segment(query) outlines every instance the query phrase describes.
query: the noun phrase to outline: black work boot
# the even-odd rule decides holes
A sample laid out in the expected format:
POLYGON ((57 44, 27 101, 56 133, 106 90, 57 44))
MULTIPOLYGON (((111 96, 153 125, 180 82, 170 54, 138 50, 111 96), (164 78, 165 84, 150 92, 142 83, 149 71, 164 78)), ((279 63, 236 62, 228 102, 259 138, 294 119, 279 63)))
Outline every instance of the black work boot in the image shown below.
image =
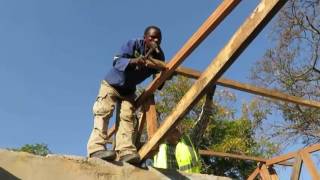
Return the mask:
POLYGON ((107 150, 101 150, 96 152, 95 152, 91 154, 90 153, 90 157, 94 157, 102 159, 107 161, 111 161, 115 159, 116 155, 115 151, 107 150))
POLYGON ((119 160, 119 161, 124 162, 126 162, 132 164, 138 164, 140 162, 140 158, 139 154, 135 153, 133 154, 128 154, 120 157, 119 160))

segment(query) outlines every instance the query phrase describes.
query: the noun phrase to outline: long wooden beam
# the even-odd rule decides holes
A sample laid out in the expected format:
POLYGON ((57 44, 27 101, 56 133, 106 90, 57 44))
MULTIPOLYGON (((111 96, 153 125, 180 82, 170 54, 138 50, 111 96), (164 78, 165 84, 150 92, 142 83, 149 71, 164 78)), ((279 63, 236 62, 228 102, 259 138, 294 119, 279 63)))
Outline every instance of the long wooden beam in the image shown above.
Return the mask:
POLYGON ((288 153, 284 155, 282 155, 272 158, 268 160, 267 159, 266 165, 272 165, 280 162, 289 160, 293 158, 297 155, 297 152, 290 152, 292 153, 288 153))
POLYGON ((157 114, 155 104, 154 96, 150 96, 147 100, 147 105, 145 105, 146 114, 146 118, 147 128, 148 139, 150 139, 157 130, 157 129, 159 126, 159 124, 157 118, 157 114))
POLYGON ((260 171, 260 167, 257 167, 247 179, 248 180, 254 180, 258 175, 260 171))
MULTIPOLYGON (((310 107, 319 108, 320 108, 320 102, 316 101, 308 100, 298 97, 289 95, 278 91, 265 88, 257 87, 253 85, 242 83, 224 78, 220 78, 216 83, 218 85, 250 93, 279 100, 280 100, 297 104, 310 107)), ((176 69, 176 73, 190 78, 194 78, 196 79, 200 77, 201 73, 202 72, 189 68, 183 67, 179 67, 176 69)), ((156 69, 163 70, 166 68, 166 63, 163 62, 155 59, 150 59, 147 65, 151 67, 156 69)))
POLYGON ((271 176, 266 165, 264 164, 263 163, 260 169, 260 175, 262 179, 263 180, 271 180, 271 176))
POLYGON ((161 73, 161 75, 156 77, 153 81, 140 96, 136 99, 136 105, 139 106, 142 104, 147 97, 154 93, 155 90, 167 79, 173 74, 175 69, 185 60, 202 41, 220 24, 223 20, 237 5, 241 0, 224 0, 217 8, 207 19, 191 37, 175 55, 168 64, 167 71, 161 73))
POLYGON ((228 158, 233 158, 237 159, 248 160, 262 162, 266 162, 267 160, 268 159, 258 157, 254 157, 242 155, 231 154, 231 153, 216 152, 209 150, 199 150, 199 154, 203 156, 214 156, 228 158))
MULTIPOLYGON (((259 157, 255 157, 243 155, 232 154, 230 153, 217 152, 209 150, 199 150, 199 154, 202 156, 212 156, 228 158, 240 159, 245 160, 256 161, 266 163, 267 159, 259 157)), ((291 166, 294 165, 290 162, 280 162, 276 164, 287 166, 291 166)))
MULTIPOLYGON (((204 90, 209 86, 216 83, 217 81, 222 75, 231 65, 236 59, 252 41, 264 27, 286 2, 288 0, 262 0, 260 3, 251 15, 238 30, 224 48, 220 52, 208 67, 189 90, 182 98, 171 113, 165 120, 158 130, 150 140, 141 148, 139 152, 141 159, 145 159, 148 154, 154 147, 159 142, 164 138, 169 130, 176 125, 194 104, 200 99, 203 94, 204 90)), ((172 74, 175 68, 172 67, 176 66, 171 63, 169 68, 172 70, 168 77, 172 74)))
POLYGON ((279 180, 278 174, 277 173, 274 168, 275 167, 269 166, 268 169, 270 173, 271 179, 272 180, 279 180))
MULTIPOLYGON (((270 165, 284 161, 286 161, 291 159, 295 157, 296 157, 299 152, 300 151, 295 151, 297 152, 291 152, 286 154, 271 158, 272 159, 267 160, 266 165, 270 165)), ((304 152, 311 153, 315 152, 320 150, 320 143, 316 144, 315 144, 302 149, 301 148, 301 152, 303 150, 304 152)))
POLYGON ((317 169, 317 168, 312 161, 312 159, 309 153, 306 152, 302 150, 302 151, 299 152, 300 155, 303 161, 313 180, 318 180, 320 179, 320 175, 317 169))
POLYGON ((300 155, 299 154, 298 152, 295 158, 295 161, 292 172, 290 180, 299 180, 300 175, 301 173, 302 163, 302 159, 300 155))
POLYGON ((317 152, 315 151, 320 151, 320 143, 316 144, 314 144, 305 148, 304 151, 310 153, 317 152))
MULTIPOLYGON (((172 59, 165 69, 168 70, 161 73, 161 75, 156 77, 153 81, 140 96, 136 99, 136 106, 138 107, 146 100, 148 96, 151 96, 158 87, 168 78, 173 74, 175 69, 185 60, 202 41, 220 24, 223 20, 238 4, 242 0, 224 0, 217 8, 207 19, 193 35, 184 45, 177 53, 172 59)), ((115 125, 108 130, 108 139, 116 132, 115 125)))
MULTIPOLYGON (((224 78, 220 78, 216 83, 218 85, 250 93, 270 98, 284 101, 301 105, 309 107, 318 108, 320 108, 320 102, 311 100, 309 100, 294 96, 290 95, 274 90, 265 88, 257 87, 253 85, 247 84, 224 78)), ((196 79, 200 77, 201 73, 201 72, 190 68, 184 67, 178 67, 175 71, 177 74, 196 79)), ((166 68, 166 63, 163 62, 156 59, 149 59, 147 65, 150 67, 160 70, 165 70, 166 68)), ((108 138, 112 136, 114 134, 115 130, 115 126, 114 126, 108 130, 108 138)))
POLYGON ((290 95, 274 90, 272 90, 265 88, 258 87, 248 84, 237 82, 233 80, 227 80, 229 79, 220 78, 216 84, 235 89, 258 95, 275 99, 293 103, 305 106, 316 108, 320 108, 320 102, 311 100, 309 100, 294 96, 290 95))

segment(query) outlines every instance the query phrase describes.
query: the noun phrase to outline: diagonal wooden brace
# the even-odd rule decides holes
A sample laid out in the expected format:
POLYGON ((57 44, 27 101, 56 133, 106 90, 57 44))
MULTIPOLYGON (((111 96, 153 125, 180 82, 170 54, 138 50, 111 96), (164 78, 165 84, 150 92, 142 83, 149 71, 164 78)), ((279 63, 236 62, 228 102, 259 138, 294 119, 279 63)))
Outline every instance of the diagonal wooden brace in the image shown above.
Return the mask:
MULTIPOLYGON (((224 78, 221 78, 217 80, 216 84, 219 85, 230 88, 254 94, 279 100, 297 104, 309 107, 318 108, 320 108, 320 102, 316 101, 309 100, 294 96, 283 93, 279 91, 265 88, 258 87, 250 84, 242 83, 232 80, 224 78)), ((175 72, 180 75, 186 76, 186 77, 198 79, 200 77, 201 73, 201 72, 190 68, 182 67, 178 67, 175 72)), ((159 60, 153 59, 149 59, 148 62, 148 66, 149 66, 156 69, 163 70, 166 68, 166 64, 163 62, 159 60)))
MULTIPOLYGON (((213 60, 207 69, 203 72, 199 78, 189 90, 182 98, 176 106, 172 112, 165 120, 158 130, 150 140, 141 148, 139 152, 141 159, 146 158, 148 154, 158 142, 162 140, 170 129, 175 126, 188 111, 199 99, 203 95, 203 91, 210 85, 216 82, 228 68, 244 50, 257 35, 286 2, 286 0, 262 0, 252 14, 238 30, 231 39, 228 43, 213 60)), ((168 69, 172 70, 168 72, 168 76, 163 76, 165 79, 171 75, 177 66, 169 64, 173 67, 168 69)), ((149 90, 152 92, 153 89, 149 90)), ((156 87, 155 85, 152 87, 156 87)))
MULTIPOLYGON (((136 107, 141 106, 148 97, 152 95, 157 88, 167 79, 173 74, 175 70, 192 52, 215 28, 219 25, 228 14, 230 14, 233 9, 238 5, 241 0, 224 0, 217 8, 207 19, 193 35, 184 45, 177 53, 168 64, 167 71, 161 73, 161 75, 156 77, 153 81, 141 95, 137 98, 136 103, 136 107)), ((116 132, 115 125, 108 130, 108 139, 116 132)))
POLYGON ((154 93, 154 91, 170 77, 171 77, 175 70, 193 51, 223 20, 236 6, 241 0, 224 0, 217 8, 207 19, 200 27, 176 54, 168 64, 167 70, 161 73, 161 75, 156 77, 153 81, 140 96, 136 99, 136 106, 138 107, 144 102, 146 98, 154 93))

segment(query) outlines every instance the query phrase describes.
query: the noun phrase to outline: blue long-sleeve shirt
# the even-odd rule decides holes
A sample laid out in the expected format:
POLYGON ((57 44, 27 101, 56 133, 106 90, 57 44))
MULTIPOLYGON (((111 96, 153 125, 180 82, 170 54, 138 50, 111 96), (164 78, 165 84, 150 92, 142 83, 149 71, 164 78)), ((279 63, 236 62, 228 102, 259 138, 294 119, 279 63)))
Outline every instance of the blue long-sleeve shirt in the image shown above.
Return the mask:
MULTIPOLYGON (((135 93, 136 85, 140 83, 150 76, 150 75, 154 74, 158 72, 157 70, 145 67, 136 68, 135 65, 129 64, 129 60, 132 58, 136 58, 142 55, 145 55, 145 44, 143 39, 137 39, 129 41, 121 47, 119 54, 114 57, 113 66, 107 74, 104 79, 106 81, 118 91, 122 95, 127 95, 135 93)), ((151 56, 156 59, 163 60, 165 59, 163 51, 159 47, 160 53, 152 52, 151 56)))

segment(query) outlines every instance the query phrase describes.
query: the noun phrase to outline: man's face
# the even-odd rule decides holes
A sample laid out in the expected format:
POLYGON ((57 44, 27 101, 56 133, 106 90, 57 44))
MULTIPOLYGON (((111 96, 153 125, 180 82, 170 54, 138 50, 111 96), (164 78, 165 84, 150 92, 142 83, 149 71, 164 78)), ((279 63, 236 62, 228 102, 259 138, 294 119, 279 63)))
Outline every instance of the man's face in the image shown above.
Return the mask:
POLYGON ((159 46, 161 42, 162 39, 161 34, 157 29, 155 29, 151 28, 144 37, 144 39, 148 48, 152 47, 153 46, 150 44, 155 43, 159 46))
POLYGON ((167 138, 167 142, 170 144, 173 144, 174 145, 178 143, 180 139, 181 135, 181 134, 178 130, 177 131, 174 127, 169 133, 167 137, 165 138, 167 138))

